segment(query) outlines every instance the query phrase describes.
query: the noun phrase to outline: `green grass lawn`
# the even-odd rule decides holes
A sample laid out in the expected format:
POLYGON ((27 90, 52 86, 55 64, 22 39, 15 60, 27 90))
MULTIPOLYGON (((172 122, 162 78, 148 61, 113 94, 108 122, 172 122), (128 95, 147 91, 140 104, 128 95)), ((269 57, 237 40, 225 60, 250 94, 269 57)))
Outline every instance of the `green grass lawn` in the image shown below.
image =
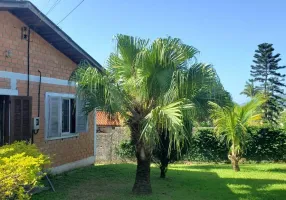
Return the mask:
POLYGON ((241 165, 241 172, 234 173, 229 165, 172 165, 169 170, 165 180, 159 178, 159 170, 156 168, 152 168, 151 177, 152 181, 153 195, 141 197, 132 196, 131 191, 135 174, 136 166, 131 164, 119 164, 115 165, 106 165, 92 166, 76 170, 57 176, 52 179, 57 192, 47 191, 36 195, 31 199, 38 200, 54 200, 63 199, 73 200, 82 199, 87 200, 92 199, 99 200, 103 199, 130 200, 140 199, 153 200, 157 199, 168 200, 185 200, 204 200, 208 199, 215 200, 244 200, 248 199, 259 200, 282 200, 286 199, 286 164, 247 164, 241 165))

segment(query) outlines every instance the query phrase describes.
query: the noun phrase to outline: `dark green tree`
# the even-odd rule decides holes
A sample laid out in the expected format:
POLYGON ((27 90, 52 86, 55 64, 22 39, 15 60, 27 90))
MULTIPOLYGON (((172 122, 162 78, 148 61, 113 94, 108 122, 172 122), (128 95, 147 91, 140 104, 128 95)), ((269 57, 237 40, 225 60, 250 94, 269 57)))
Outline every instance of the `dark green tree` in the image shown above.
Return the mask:
POLYGON ((258 45, 258 49, 255 51, 254 60, 253 59, 254 65, 251 65, 251 75, 253 79, 257 84, 257 89, 262 93, 263 93, 267 100, 262 107, 264 114, 264 118, 265 122, 272 124, 276 124, 279 117, 279 115, 284 108, 284 100, 283 98, 284 92, 283 88, 285 87, 284 80, 285 74, 281 74, 279 71, 285 68, 286 66, 279 66, 279 62, 281 61, 280 54, 274 54, 274 49, 272 44, 267 43, 263 43, 258 45))

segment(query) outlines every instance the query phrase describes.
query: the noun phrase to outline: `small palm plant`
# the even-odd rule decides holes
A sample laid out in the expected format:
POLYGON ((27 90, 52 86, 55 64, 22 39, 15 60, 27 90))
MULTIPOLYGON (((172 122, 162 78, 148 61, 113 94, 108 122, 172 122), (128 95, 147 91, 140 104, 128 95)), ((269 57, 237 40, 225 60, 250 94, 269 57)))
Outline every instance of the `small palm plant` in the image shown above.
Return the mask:
POLYGON ((240 171, 239 165, 238 163, 241 157, 241 156, 247 136, 247 127, 250 125, 257 125, 261 120, 260 106, 265 101, 260 97, 255 97, 249 102, 243 105, 239 105, 235 103, 233 105, 229 106, 222 107, 212 102, 209 103, 211 107, 211 119, 213 120, 214 128, 216 134, 225 138, 230 147, 228 158, 230 159, 234 171, 240 171))

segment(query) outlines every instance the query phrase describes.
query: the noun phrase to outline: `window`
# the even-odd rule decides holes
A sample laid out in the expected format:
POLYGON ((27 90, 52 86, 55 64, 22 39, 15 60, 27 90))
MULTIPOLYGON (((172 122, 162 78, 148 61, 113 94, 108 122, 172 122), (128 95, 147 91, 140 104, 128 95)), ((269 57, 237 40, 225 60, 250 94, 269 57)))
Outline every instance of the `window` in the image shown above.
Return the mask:
POLYGON ((71 120, 70 103, 71 99, 62 99, 62 132, 65 133, 70 133, 70 118, 71 120))
POLYGON ((69 99, 63 98, 62 101, 62 133, 75 133, 75 122, 76 116, 75 103, 74 105, 75 100, 73 99, 69 99))
POLYGON ((78 133, 87 132, 87 118, 85 114, 82 110, 82 101, 76 100, 73 94, 46 93, 46 98, 46 139, 54 139, 74 136, 78 134, 78 133))

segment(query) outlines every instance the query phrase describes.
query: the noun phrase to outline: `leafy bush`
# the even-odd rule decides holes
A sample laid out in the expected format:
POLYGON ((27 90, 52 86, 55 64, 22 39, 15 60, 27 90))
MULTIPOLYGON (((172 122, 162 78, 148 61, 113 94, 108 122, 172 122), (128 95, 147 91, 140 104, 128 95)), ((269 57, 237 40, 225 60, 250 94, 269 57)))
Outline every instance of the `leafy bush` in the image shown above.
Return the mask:
POLYGON ((125 160, 135 160, 135 146, 130 142, 132 141, 126 140, 125 140, 121 142, 118 148, 116 148, 116 154, 121 158, 125 160))
POLYGON ((203 128, 205 129, 199 129, 195 131, 192 137, 190 146, 186 159, 193 161, 204 162, 221 162, 228 161, 228 149, 224 140, 219 140, 214 134, 213 129, 207 128, 203 128))
POLYGON ((49 164, 49 159, 46 155, 41 154, 35 145, 27 144, 24 142, 16 142, 11 145, 6 145, 0 148, 0 199, 30 199, 30 192, 40 183, 38 182, 43 176, 42 170, 45 165, 49 164))
MULTIPOLYGON (((243 158, 249 161, 286 161, 286 131, 282 129, 276 129, 261 127, 260 128, 250 127, 248 130, 248 135, 243 155, 242 154, 243 158)), ((227 153, 228 155, 228 149, 225 141, 216 137, 214 134, 212 129, 200 129, 194 133, 192 139, 188 155, 186 158, 191 161, 208 162, 228 162, 227 153)))
MULTIPOLYGON (((245 148, 242 157, 248 161, 253 161, 257 162, 266 161, 274 162, 279 161, 286 161, 286 130, 282 129, 276 129, 264 127, 260 128, 251 127, 247 129, 249 137, 247 137, 245 148)), ((185 160, 200 162, 229 162, 228 157, 228 149, 225 140, 221 138, 217 138, 213 133, 213 129, 209 128, 205 128, 203 129, 199 129, 194 132, 191 139, 187 154, 184 157, 185 160)), ((124 141, 120 146, 118 150, 120 157, 125 158, 131 159, 131 160, 135 158, 135 150, 133 145, 128 141, 124 141)), ((158 148, 153 151, 153 157, 158 158, 161 152, 158 148)), ((176 161, 176 153, 171 152, 171 157, 174 158, 173 161, 176 161)))
POLYGON ((285 130, 281 129, 265 128, 250 128, 248 131, 251 139, 248 140, 246 146, 247 147, 244 156, 246 158, 249 160, 259 161, 286 161, 286 134, 285 130))

